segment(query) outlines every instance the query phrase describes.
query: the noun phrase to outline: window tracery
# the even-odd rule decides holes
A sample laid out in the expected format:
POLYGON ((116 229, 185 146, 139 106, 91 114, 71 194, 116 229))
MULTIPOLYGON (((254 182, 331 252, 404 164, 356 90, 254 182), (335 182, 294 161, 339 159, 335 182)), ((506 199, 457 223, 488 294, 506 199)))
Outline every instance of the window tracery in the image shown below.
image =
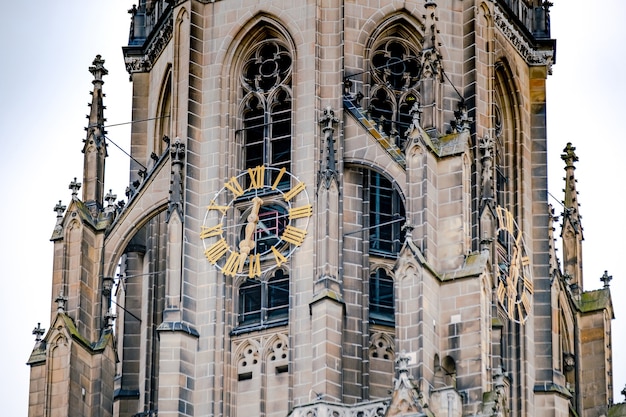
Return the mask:
MULTIPOLYGON (((252 168, 262 165, 290 170, 291 166, 292 102, 291 82, 292 78, 292 59, 291 54, 285 44, 275 37, 269 37, 256 43, 245 58, 241 73, 240 83, 242 94, 241 113, 242 127, 243 169, 252 168)), ((286 183, 280 183, 279 187, 288 187, 286 183)))
POLYGON ((393 32, 378 42, 371 56, 371 79, 369 111, 371 118, 377 122, 379 130, 396 139, 397 145, 402 146, 405 140, 406 132, 412 121, 411 109, 419 100, 419 93, 418 89, 421 69, 419 54, 413 43, 409 42, 407 35, 397 32, 393 32))

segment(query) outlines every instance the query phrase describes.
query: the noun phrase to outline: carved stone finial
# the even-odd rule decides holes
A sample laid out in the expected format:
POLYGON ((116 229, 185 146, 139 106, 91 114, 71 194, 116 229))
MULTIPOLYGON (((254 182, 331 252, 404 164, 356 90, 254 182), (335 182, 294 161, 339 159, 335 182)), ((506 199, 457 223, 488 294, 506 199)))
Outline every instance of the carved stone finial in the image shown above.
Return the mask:
POLYGON ((474 121, 472 117, 469 117, 467 107, 463 101, 459 103, 458 108, 454 113, 456 119, 452 123, 454 130, 458 133, 465 131, 470 131, 470 124, 474 121))
POLYGON ((32 334, 35 335, 35 340, 36 342, 40 342, 42 339, 43 334, 45 334, 45 329, 40 326, 40 322, 36 325, 38 326, 33 329, 32 334))
POLYGON ((562 153, 561 158, 566 164, 566 168, 570 167, 574 167, 574 163, 578 161, 579 159, 575 153, 576 148, 574 146, 573 147, 571 142, 568 142, 566 146, 563 151, 563 155, 562 153))
POLYGON ((338 123, 339 119, 335 115, 334 111, 330 105, 327 105, 323 111, 323 115, 320 119, 320 124, 326 125, 321 129, 326 133, 328 129, 334 131, 334 125, 338 123))
POLYGON ((386 415, 423 415, 424 410, 428 407, 424 400, 423 391, 413 382, 408 370, 410 358, 404 351, 399 353, 396 359, 396 366, 397 376, 394 380, 394 390, 386 415))
POLYGON ((110 308, 105 315, 104 317, 105 321, 105 329, 110 329, 112 328, 114 324, 114 320, 116 319, 116 315, 114 313, 110 308))
POLYGON ((337 180, 338 175, 336 168, 334 137, 335 126, 339 121, 330 105, 324 108, 322 117, 318 120, 322 127, 322 131, 324 135, 324 144, 325 160, 320 169, 320 177, 326 188, 330 188, 331 180, 333 179, 337 180))
POLYGON ((54 300, 57 304, 57 310, 60 314, 65 312, 66 304, 67 300, 68 302, 68 298, 63 295, 63 291, 60 291, 59 296, 54 300))
POLYGON ((111 277, 102 277, 102 290, 103 294, 107 299, 111 296, 114 284, 114 279, 111 277))
POLYGON ((568 372, 572 372, 575 368, 576 360, 575 356, 571 353, 565 352, 563 355, 563 366, 565 371, 568 372))
POLYGON ((603 275, 600 279, 604 284, 604 288, 609 288, 610 285, 609 284, 613 277, 608 275, 608 271, 605 270, 603 275))
POLYGON ((482 176, 481 187, 481 195, 484 202, 492 201, 494 194, 493 167, 494 140, 488 135, 486 135, 479 139, 479 147, 482 153, 482 157, 481 159, 482 165, 481 178, 482 176))
POLYGON ((405 238, 408 239, 409 239, 411 235, 413 230, 415 229, 415 225, 412 224, 410 220, 410 219, 407 218, 403 226, 402 224, 401 230, 405 232, 405 238))
POLYGON ((182 215, 180 217, 182 220, 183 204, 183 174, 182 174, 186 152, 185 151, 185 145, 179 140, 181 139, 177 137, 171 147, 170 151, 171 157, 171 168, 170 195, 167 213, 167 221, 169 221, 171 214, 175 211, 182 215))
POLYGON ((412 120, 406 132, 404 133, 407 138, 413 131, 421 126, 421 115, 423 111, 421 107, 420 102, 416 100, 409 111, 409 114, 412 118, 412 120))
POLYGON ((117 199, 117 195, 112 193, 112 190, 108 190, 110 191, 105 195, 105 200, 107 203, 107 209, 114 208, 116 199, 117 199))
POLYGON ((59 202, 55 205, 54 210, 57 214, 57 224, 61 222, 60 221, 63 217, 63 213, 65 212, 66 208, 66 206, 62 204, 61 200, 59 200, 59 202))
POLYGON ((95 58, 91 67, 89 67, 89 71, 93 74, 94 78, 94 83, 98 82, 103 83, 102 77, 108 74, 108 70, 104 66, 105 60, 100 57, 102 56, 98 54, 95 58))
POLYGON ((410 361, 410 357, 406 354, 407 353, 403 351, 398 354, 398 355, 395 362, 396 362, 396 368, 399 374, 404 373, 408 373, 408 365, 410 361))
POLYGON ((75 200, 78 198, 78 192, 80 189, 82 185, 82 183, 78 182, 76 177, 74 177, 74 180, 70 182, 70 183, 68 188, 72 190, 72 199, 75 200))
POLYGON ((503 372, 502 368, 498 367, 493 369, 493 373, 494 385, 496 389, 500 389, 504 388, 505 384, 504 383, 504 378, 505 376, 503 372))

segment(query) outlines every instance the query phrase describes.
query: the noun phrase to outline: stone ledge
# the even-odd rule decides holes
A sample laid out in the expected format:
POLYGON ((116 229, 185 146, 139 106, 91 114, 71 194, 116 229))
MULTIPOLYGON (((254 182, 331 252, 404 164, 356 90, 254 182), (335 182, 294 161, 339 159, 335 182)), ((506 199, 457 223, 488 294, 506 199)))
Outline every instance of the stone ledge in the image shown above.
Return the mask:
POLYGON ((180 332, 185 333, 194 337, 200 337, 199 332, 195 328, 188 324, 183 322, 163 322, 158 326, 157 331, 160 332, 164 332, 168 331, 175 332, 180 332))

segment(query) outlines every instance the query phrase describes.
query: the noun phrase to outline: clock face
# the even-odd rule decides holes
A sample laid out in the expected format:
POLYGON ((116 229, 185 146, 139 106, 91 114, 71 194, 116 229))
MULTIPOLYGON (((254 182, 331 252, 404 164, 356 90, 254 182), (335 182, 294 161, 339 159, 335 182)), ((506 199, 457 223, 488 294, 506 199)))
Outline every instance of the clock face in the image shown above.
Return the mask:
POLYGON ((266 271, 284 264, 297 248, 302 245, 307 233, 308 222, 312 214, 312 206, 309 201, 305 185, 284 168, 257 166, 230 178, 211 200, 207 208, 200 234, 204 247, 205 256, 210 263, 217 266, 226 276, 245 276, 251 278, 258 278, 266 271))
POLYGON ((512 214, 504 208, 498 206, 496 210, 498 225, 496 246, 497 278, 497 299, 511 320, 522 324, 526 321, 532 305, 533 283, 529 258, 523 240, 522 234, 517 225, 512 214))

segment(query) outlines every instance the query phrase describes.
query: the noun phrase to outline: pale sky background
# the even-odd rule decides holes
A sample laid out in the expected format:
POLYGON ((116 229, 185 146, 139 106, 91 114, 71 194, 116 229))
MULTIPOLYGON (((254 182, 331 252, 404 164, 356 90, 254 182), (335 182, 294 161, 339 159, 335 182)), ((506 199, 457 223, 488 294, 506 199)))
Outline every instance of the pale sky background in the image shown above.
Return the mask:
MULTIPOLYGON (((4 18, 0 30, 0 134, 4 149, 0 154, 0 169, 3 199, 0 215, 4 222, 0 253, 5 294, 0 306, 0 316, 4 322, 0 347, 0 415, 16 417, 27 417, 29 369, 25 364, 34 345, 32 330, 39 321, 46 330, 50 323, 52 255, 53 245, 49 240, 56 220, 53 208, 60 199, 65 206, 70 200, 69 182, 75 177, 82 181, 82 142, 93 78, 88 69, 96 54, 101 54, 110 73, 104 79, 107 124, 130 122, 131 89, 120 48, 128 43, 130 0, 0 1, 4 18)), ((552 0, 552 37, 557 39, 557 62, 548 81, 548 127, 550 192, 561 201, 564 170, 560 155, 567 142, 572 142, 580 159, 576 172, 585 240, 583 248, 585 291, 602 287, 599 279, 605 270, 614 277, 611 286, 616 318, 613 322, 614 382, 615 402, 625 401, 620 392, 626 384, 626 268, 619 266, 626 257, 626 194, 619 181, 626 155, 626 138, 621 123, 626 116, 626 3, 622 0, 552 0)), ((124 191, 127 184, 128 158, 110 143, 107 164, 106 187, 125 200, 124 191)), ((108 138, 128 151, 129 126, 108 128, 108 138)), ((562 211, 557 202, 551 200, 558 214, 562 211)))

